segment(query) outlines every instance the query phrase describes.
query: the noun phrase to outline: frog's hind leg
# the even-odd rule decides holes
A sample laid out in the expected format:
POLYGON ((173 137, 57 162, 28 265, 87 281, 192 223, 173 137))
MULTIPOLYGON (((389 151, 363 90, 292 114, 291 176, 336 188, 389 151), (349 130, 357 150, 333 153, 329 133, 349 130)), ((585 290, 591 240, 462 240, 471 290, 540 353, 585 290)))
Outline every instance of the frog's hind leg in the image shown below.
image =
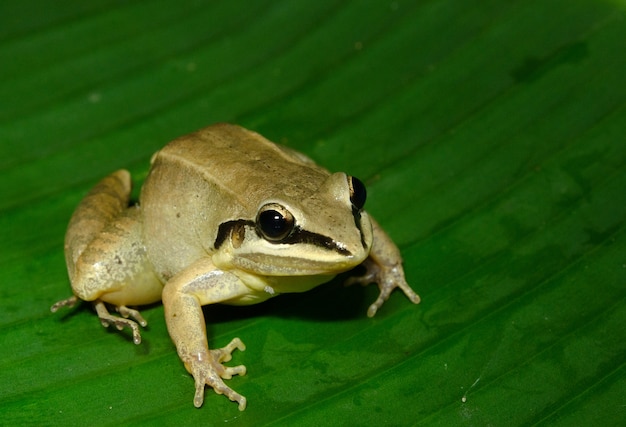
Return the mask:
MULTIPOLYGON (((129 172, 125 170, 119 170, 101 180, 81 202, 72 215, 65 238, 65 253, 68 272, 74 295, 56 303, 50 309, 54 312, 63 307, 72 307, 80 300, 91 301, 103 326, 107 327, 112 324, 119 329, 126 327, 131 328, 133 335, 133 341, 138 345, 141 341, 138 324, 145 327, 147 323, 139 312, 111 299, 123 300, 133 298, 134 288, 143 291, 150 289, 149 295, 160 292, 160 288, 155 277, 148 273, 144 250, 137 245, 125 244, 140 236, 141 230, 138 211, 128 209, 131 189, 131 180, 129 172), (110 302, 123 317, 113 316, 108 312, 105 302, 110 302), (124 292, 126 287, 127 295, 115 293, 124 292), (139 283, 133 288, 132 282, 139 283)), ((157 297, 148 295, 145 299, 152 303, 157 297)))
MULTIPOLYGON (((130 174, 127 170, 119 170, 100 181, 81 202, 75 210, 69 223, 65 238, 65 256, 70 281, 74 279, 76 262, 85 249, 104 227, 123 211, 128 205, 132 186, 130 174)), ((73 307, 80 300, 75 294, 52 305, 51 311, 55 312, 64 307, 73 307)))
POLYGON ((114 221, 122 212, 128 208, 132 184, 130 174, 127 170, 118 170, 101 180, 80 203, 71 217, 65 237, 65 253, 67 267, 71 282, 73 280, 76 262, 84 251, 106 226, 114 221))
MULTIPOLYGON (((111 222, 128 207, 132 184, 130 174, 127 170, 118 170, 101 180, 88 194, 81 202, 75 210, 72 216, 66 233, 64 246, 67 269, 70 280, 73 284, 76 271, 76 263, 80 256, 105 226, 111 222)), ((52 305, 51 311, 55 312, 62 307, 73 307, 80 300, 75 294, 52 305)))

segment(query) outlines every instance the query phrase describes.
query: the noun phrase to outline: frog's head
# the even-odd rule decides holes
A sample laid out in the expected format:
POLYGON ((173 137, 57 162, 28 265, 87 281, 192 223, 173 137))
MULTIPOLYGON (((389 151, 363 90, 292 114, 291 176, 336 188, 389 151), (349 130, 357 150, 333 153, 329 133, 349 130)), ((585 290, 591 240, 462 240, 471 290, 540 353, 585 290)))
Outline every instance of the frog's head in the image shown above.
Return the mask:
POLYGON ((316 191, 305 194, 296 194, 291 197, 281 193, 281 197, 264 199, 259 205, 254 219, 241 219, 224 222, 220 225, 214 247, 218 263, 256 274, 275 276, 334 275, 359 265, 369 254, 372 244, 372 225, 368 215, 363 209, 366 198, 366 189, 361 181, 344 173, 336 173, 329 176, 316 191))

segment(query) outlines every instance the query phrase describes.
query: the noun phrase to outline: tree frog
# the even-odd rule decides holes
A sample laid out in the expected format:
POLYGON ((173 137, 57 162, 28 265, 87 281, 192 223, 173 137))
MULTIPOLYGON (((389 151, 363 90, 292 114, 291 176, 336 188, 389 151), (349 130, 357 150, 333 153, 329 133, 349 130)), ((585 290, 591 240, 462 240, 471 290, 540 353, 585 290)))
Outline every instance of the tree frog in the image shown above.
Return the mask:
POLYGON ((79 300, 92 302, 103 327, 131 328, 135 344, 141 343, 140 327, 148 324, 134 307, 162 301, 168 330, 182 362, 195 381, 194 406, 203 406, 205 385, 237 402, 240 411, 246 408, 246 399, 222 381, 247 372, 245 366, 225 367, 235 349, 245 350, 244 343, 237 337, 222 349, 209 349, 202 306, 216 303, 243 305, 259 303, 283 293, 306 291, 360 264, 366 267, 365 274, 348 282, 366 284, 376 282, 381 290, 378 298, 369 307, 367 314, 373 316, 395 288, 400 288, 413 304, 421 300, 406 282, 399 250, 384 231, 365 211, 366 189, 361 181, 344 173, 330 173, 302 154, 271 142, 258 134, 235 125, 217 124, 172 141, 152 157, 150 170, 141 190, 138 204, 129 204, 132 180, 128 171, 121 170, 109 175, 96 185, 77 207, 71 218, 65 238, 65 256, 73 296, 52 305, 52 312, 63 306, 72 306, 79 300), (121 316, 111 315, 107 308, 114 308, 121 316))

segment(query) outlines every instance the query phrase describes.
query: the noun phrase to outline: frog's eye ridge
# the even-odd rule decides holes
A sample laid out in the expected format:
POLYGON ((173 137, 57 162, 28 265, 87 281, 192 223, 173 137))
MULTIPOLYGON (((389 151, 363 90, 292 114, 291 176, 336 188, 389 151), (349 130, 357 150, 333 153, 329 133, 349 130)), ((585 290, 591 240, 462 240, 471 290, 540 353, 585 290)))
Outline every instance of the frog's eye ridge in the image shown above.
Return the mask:
POLYGON ((359 210, 363 209, 366 201, 367 194, 365 186, 358 178, 350 176, 348 179, 350 194, 350 200, 354 207, 359 210))
POLYGON ((268 241, 276 242, 284 239, 290 235, 294 229, 295 223, 293 216, 289 211, 279 204, 273 203, 262 206, 257 215, 256 224, 257 231, 268 241))

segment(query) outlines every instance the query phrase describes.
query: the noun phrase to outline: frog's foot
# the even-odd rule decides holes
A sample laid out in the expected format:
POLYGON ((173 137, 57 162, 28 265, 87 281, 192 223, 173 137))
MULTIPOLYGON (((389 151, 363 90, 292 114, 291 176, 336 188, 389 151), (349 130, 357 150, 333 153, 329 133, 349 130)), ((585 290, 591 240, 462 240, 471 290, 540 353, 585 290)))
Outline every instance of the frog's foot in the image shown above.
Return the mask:
POLYGON ((72 307, 80 300, 74 295, 70 297, 63 300, 61 300, 52 305, 50 309, 53 313, 58 311, 60 308, 65 307, 72 307))
POLYGON ((380 293, 375 302, 370 305, 367 312, 368 317, 373 317, 390 295, 395 288, 400 288, 411 302, 418 305, 420 298, 410 287, 406 281, 401 264, 387 265, 382 265, 368 258, 361 264, 366 268, 366 272, 361 276, 351 277, 346 281, 346 285, 351 285, 355 283, 366 285, 373 283, 377 283, 380 293))
POLYGON ((212 387, 217 394, 223 394, 233 401, 238 402, 238 410, 243 411, 246 407, 246 398, 234 391, 224 383, 223 379, 230 379, 234 375, 246 375, 246 369, 244 365, 232 367, 225 367, 221 362, 228 362, 232 357, 232 351, 238 349, 241 351, 245 350, 245 346, 239 338, 235 338, 226 346, 220 349, 209 350, 209 355, 208 360, 200 358, 186 363, 187 368, 193 376, 195 381, 195 386, 194 407, 199 408, 203 405, 205 385, 212 387))
POLYGON ((141 337, 139 327, 137 323, 144 327, 147 326, 147 322, 137 310, 131 309, 125 306, 116 306, 116 311, 120 313, 123 317, 123 318, 111 315, 107 309, 104 302, 97 300, 93 303, 102 326, 107 327, 112 324, 119 330, 121 330, 125 327, 132 329, 133 341, 137 345, 141 343, 141 337), (127 317, 130 317, 135 320, 131 320, 127 317))

